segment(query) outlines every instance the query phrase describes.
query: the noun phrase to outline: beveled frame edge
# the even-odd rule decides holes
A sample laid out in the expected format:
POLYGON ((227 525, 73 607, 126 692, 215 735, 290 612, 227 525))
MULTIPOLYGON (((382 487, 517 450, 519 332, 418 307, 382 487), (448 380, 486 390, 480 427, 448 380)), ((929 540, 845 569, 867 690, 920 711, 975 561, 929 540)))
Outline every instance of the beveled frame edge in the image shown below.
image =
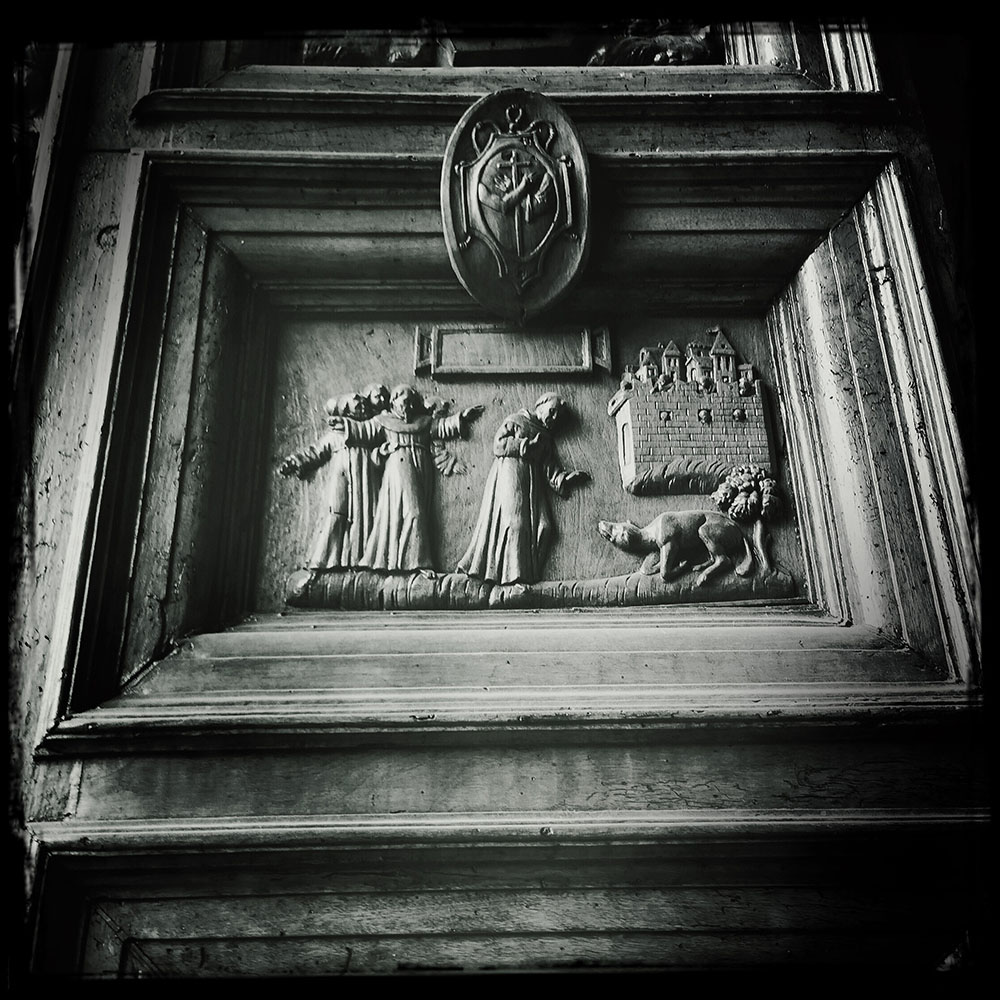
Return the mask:
POLYGON ((81 472, 77 477, 70 531, 66 540, 49 659, 56 666, 45 673, 40 694, 38 718, 33 746, 39 745, 44 735, 66 711, 78 669, 80 634, 83 627, 80 612, 85 603, 93 558, 93 525, 101 495, 108 437, 107 428, 113 407, 114 385, 129 308, 135 264, 133 246, 140 233, 147 176, 147 160, 143 151, 133 150, 128 157, 121 190, 119 238, 116 243, 108 302, 101 327, 101 337, 97 346, 97 382, 91 395, 91 407, 82 449, 81 472))
MULTIPOLYGON (((188 155, 183 151, 134 150, 129 156, 128 180, 123 194, 122 231, 130 236, 117 242, 112 294, 105 317, 99 370, 103 392, 95 392, 90 427, 103 429, 88 451, 89 464, 78 485, 70 550, 79 556, 67 560, 59 604, 65 611, 58 616, 62 628, 56 637, 57 661, 66 664, 67 669, 48 675, 41 729, 36 747, 65 710, 69 698, 67 676, 72 684, 82 680, 81 664, 74 659, 79 632, 87 623, 75 622, 75 613, 88 590, 93 552, 83 558, 92 540, 93 517, 102 497, 100 470, 105 459, 106 429, 114 399, 113 376, 127 327, 135 272, 135 253, 143 233, 143 220, 150 214, 148 200, 183 179, 189 181, 206 168, 211 175, 217 167, 239 162, 250 170, 273 167, 281 172, 313 167, 323 169, 333 163, 350 172, 371 164, 371 155, 304 156, 258 156, 249 166, 239 153, 188 155), (80 574, 75 576, 73 567, 80 565, 80 574)), ((833 532, 826 536, 813 523, 806 546, 815 554, 806 563, 812 567, 813 584, 821 593, 817 604, 837 620, 850 620, 836 578, 839 545, 833 532), (817 588, 816 551, 821 564, 834 568, 817 588)), ((791 451, 800 458, 815 451, 809 429, 801 431, 806 437, 799 438, 782 414, 791 451)), ((412 156, 391 159, 388 169, 412 167, 412 156)), ((651 163, 688 163, 688 158, 650 157, 651 163)), ((885 153, 862 157, 870 166, 885 162, 885 153)), ((818 503, 821 510, 830 510, 829 498, 818 503)), ((921 316, 929 317, 928 307, 920 301, 921 316)), ((932 326, 927 326, 928 337, 936 333, 932 326)), ((792 162, 802 162, 804 157, 791 157, 792 162)), ((915 254, 912 237, 908 252, 915 254)))
MULTIPOLYGON (((906 473, 905 487, 917 517, 918 541, 925 562, 946 664, 952 676, 975 688, 981 681, 980 563, 974 506, 951 399, 928 284, 911 218, 902 165, 893 157, 850 213, 859 238, 874 324, 873 337, 890 377, 893 411, 891 415, 906 473)), ((823 439, 810 374, 801 360, 801 308, 794 283, 771 306, 767 319, 772 358, 777 375, 782 416, 803 537, 803 553, 811 596, 834 616, 850 622, 861 609, 852 606, 847 579, 845 539, 830 490, 823 439)), ((893 562, 891 546, 885 546, 885 561, 893 562)))
POLYGON ((15 281, 12 298, 14 335, 11 350, 13 379, 18 379, 25 338, 29 335, 21 320, 30 320, 30 306, 34 298, 44 302, 45 294, 35 286, 45 286, 50 278, 50 269, 43 266, 43 256, 49 254, 61 221, 61 212, 67 171, 60 161, 60 152, 69 147, 79 126, 78 101, 74 88, 83 73, 84 56, 78 43, 59 45, 48 99, 40 130, 29 198, 23 219, 17 219, 17 241, 14 249, 15 281))
MULTIPOLYGON (((458 94, 419 93, 402 98, 397 94, 373 94, 367 91, 194 88, 153 91, 138 102, 131 115, 141 126, 165 120, 193 120, 197 118, 286 119, 291 113, 326 120, 401 118, 450 122, 489 91, 472 89, 458 94)), ((602 121, 611 117, 617 121, 655 118, 662 120, 699 118, 708 113, 718 118, 741 117, 810 119, 834 115, 843 118, 859 117, 876 122, 894 120, 897 111, 881 92, 792 90, 775 93, 771 91, 641 92, 608 93, 551 89, 547 92, 572 115, 574 122, 602 121)))
POLYGON ((423 746, 469 746, 577 743, 584 737, 589 745, 647 742, 716 744, 731 741, 840 740, 847 730, 857 738, 941 738, 947 733, 972 739, 984 722, 982 699, 945 680, 915 680, 877 683, 737 683, 706 685, 597 685, 564 687, 544 698, 528 687, 487 695, 480 691, 427 689, 418 696, 411 690, 379 696, 350 692, 342 696, 307 691, 263 698, 255 691, 214 693, 201 697, 125 698, 61 721, 39 747, 39 758, 219 751, 333 749, 369 747, 411 747, 415 738, 423 746))
MULTIPOLYGON (((893 809, 779 810, 653 810, 649 811, 416 814, 411 815, 224 817, 202 819, 69 821, 31 824, 30 833, 41 871, 39 899, 46 901, 46 919, 33 922, 24 961, 26 975, 39 978, 80 976, 88 920, 95 915, 124 955, 133 930, 112 920, 99 906, 101 899, 148 897, 150 886, 170 886, 177 876, 208 870, 256 873, 265 878, 271 869, 337 873, 369 868, 411 866, 425 873, 457 861, 500 873, 540 862, 572 875, 573 865, 592 861, 675 866, 725 855, 731 865, 753 866, 757 860, 780 859, 791 878, 800 863, 808 885, 810 858, 836 856, 863 861, 869 871, 881 858, 892 859, 896 880, 929 855, 984 856, 991 826, 986 810, 969 807, 949 811, 893 809), (41 968, 41 959, 54 959, 59 965, 41 968)), ((973 874, 966 874, 954 886, 965 896, 969 917, 975 919, 986 902, 973 874)))
POLYGON ((796 809, 778 810, 722 809, 632 810, 511 813, 442 813, 303 816, 266 816, 115 820, 76 820, 31 823, 31 833, 49 852, 78 857, 156 853, 248 850, 267 852, 280 849, 369 848, 509 845, 531 847, 556 843, 637 845, 709 840, 713 842, 817 833, 890 831, 987 825, 990 818, 989 809, 973 807, 943 811, 904 809, 796 809))
POLYGON ((872 264, 870 275, 886 268, 893 281, 871 281, 872 298, 881 305, 879 336, 884 354, 897 374, 894 386, 915 386, 915 392, 898 391, 895 403, 909 472, 909 486, 921 519, 921 543, 934 570, 931 581, 948 658, 954 672, 970 685, 980 684, 982 665, 981 570, 976 509, 949 386, 927 278, 908 205, 909 197, 901 163, 894 159, 880 175, 871 194, 855 208, 853 217, 863 245, 867 245, 872 264))

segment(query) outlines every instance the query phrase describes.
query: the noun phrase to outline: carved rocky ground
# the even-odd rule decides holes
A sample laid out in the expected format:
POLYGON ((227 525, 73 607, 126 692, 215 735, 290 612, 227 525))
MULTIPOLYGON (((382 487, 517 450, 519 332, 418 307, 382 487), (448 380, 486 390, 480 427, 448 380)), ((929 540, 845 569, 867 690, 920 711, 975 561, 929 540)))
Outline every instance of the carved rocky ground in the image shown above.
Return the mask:
POLYGON ((490 608, 565 608, 612 607, 783 599, 795 595, 795 581, 781 570, 742 578, 731 571, 713 580, 710 586, 698 587, 696 574, 665 582, 657 575, 637 573, 599 579, 565 580, 545 580, 530 584, 497 584, 460 573, 425 575, 416 572, 387 574, 363 569, 344 569, 315 574, 303 570, 289 577, 288 604, 301 608, 341 608, 347 610, 479 610, 490 608))

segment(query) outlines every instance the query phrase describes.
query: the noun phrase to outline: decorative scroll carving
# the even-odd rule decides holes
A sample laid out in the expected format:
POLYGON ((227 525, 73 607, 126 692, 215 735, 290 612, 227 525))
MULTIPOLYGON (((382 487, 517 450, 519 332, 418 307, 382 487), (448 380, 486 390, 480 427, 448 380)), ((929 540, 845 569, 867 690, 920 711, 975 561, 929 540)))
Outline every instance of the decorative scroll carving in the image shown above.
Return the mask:
POLYGON ((625 366, 620 387, 608 403, 608 414, 615 419, 619 463, 624 490, 640 496, 674 493, 711 493, 737 464, 746 463, 767 466, 771 464, 765 394, 751 364, 739 364, 736 353, 720 328, 708 330, 712 342, 692 341, 683 354, 674 341, 658 346, 658 355, 648 348, 641 350, 637 366, 625 366))
POLYGON ((584 148, 571 122, 556 104, 539 93, 509 89, 481 99, 462 116, 447 145, 442 170, 441 195, 444 233, 453 269, 468 292, 487 309, 521 322, 558 299, 585 263, 589 242, 589 174, 584 148))
POLYGON ((485 377, 492 378, 503 375, 559 375, 590 374, 598 367, 610 371, 610 348, 608 328, 535 331, 528 337, 522 330, 490 324, 440 324, 429 327, 417 326, 415 336, 415 374, 441 378, 485 377))
POLYGON ((556 531, 547 496, 549 489, 564 497, 572 484, 587 479, 587 472, 562 470, 557 460, 551 432, 565 408, 565 403, 555 393, 547 393, 537 401, 532 411, 522 409, 506 418, 496 432, 493 445, 494 461, 487 480, 480 512, 470 545, 458 565, 458 571, 489 581, 503 583, 530 583, 539 579, 556 531))
POLYGON ((455 415, 434 417, 426 412, 426 404, 413 386, 401 385, 392 391, 389 411, 376 414, 368 420, 360 421, 345 417, 330 417, 331 426, 343 432, 347 446, 377 447, 384 469, 371 530, 359 565, 380 570, 434 570, 433 532, 428 521, 432 509, 433 487, 433 441, 462 437, 468 424, 483 412, 481 405, 467 408, 455 415))
POLYGON ((724 62, 723 53, 711 26, 688 21, 641 19, 631 21, 595 50, 587 64, 592 66, 633 65, 671 65, 720 64, 724 62))

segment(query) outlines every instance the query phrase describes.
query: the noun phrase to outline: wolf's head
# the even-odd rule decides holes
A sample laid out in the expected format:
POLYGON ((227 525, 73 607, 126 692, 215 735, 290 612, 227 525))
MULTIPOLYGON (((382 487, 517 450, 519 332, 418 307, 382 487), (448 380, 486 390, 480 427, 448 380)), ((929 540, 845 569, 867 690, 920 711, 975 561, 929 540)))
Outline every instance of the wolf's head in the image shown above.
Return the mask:
POLYGON ((637 547, 641 533, 641 529, 631 521, 613 522, 601 520, 598 524, 598 530, 601 535, 617 547, 627 551, 631 550, 637 547))

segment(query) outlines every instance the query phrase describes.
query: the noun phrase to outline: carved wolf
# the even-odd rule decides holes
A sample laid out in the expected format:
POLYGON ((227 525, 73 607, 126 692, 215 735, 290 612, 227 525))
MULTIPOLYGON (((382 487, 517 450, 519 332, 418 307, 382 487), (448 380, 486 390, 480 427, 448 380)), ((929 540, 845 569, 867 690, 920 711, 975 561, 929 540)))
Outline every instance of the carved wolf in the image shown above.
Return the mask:
POLYGON ((599 521, 597 530, 604 538, 625 551, 648 554, 639 571, 649 575, 658 573, 665 582, 687 571, 699 573, 695 585, 702 586, 714 576, 731 568, 740 576, 746 576, 751 572, 754 559, 752 549, 739 525, 728 516, 714 511, 691 510, 661 513, 642 529, 630 521, 619 522, 599 521))

